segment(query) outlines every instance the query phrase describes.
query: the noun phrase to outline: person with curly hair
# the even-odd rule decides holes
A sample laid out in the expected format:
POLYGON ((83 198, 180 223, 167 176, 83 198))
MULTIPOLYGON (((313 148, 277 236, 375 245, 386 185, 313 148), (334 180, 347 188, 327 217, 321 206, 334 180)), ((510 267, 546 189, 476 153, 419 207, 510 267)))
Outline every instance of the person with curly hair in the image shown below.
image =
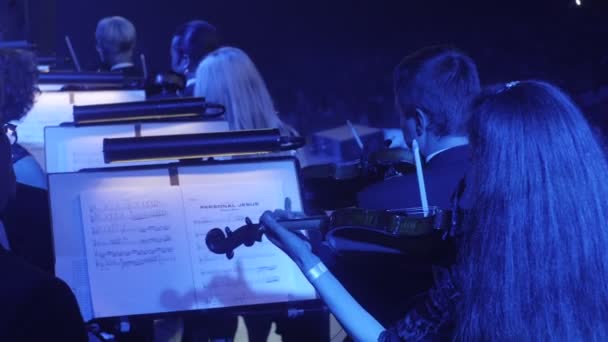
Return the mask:
POLYGON ((27 51, 11 49, 0 49, 0 114, 2 117, 2 123, 4 124, 10 121, 21 119, 32 107, 36 96, 39 90, 37 86, 38 72, 34 55, 27 51))
MULTIPOLYGON (((52 275, 52 253, 50 223, 46 191, 17 183, 11 158, 11 144, 8 136, 0 134, 0 211, 2 215, 0 222, 0 300, 0 341, 41 341, 45 340, 72 341, 88 341, 87 333, 75 298, 69 287, 62 281, 52 275), (36 255, 43 255, 42 247, 47 248, 48 254, 43 256, 51 269, 45 269, 44 265, 37 264, 36 255)), ((0 113, 3 125, 12 120, 17 120, 24 116, 32 106, 36 93, 36 68, 34 56, 30 53, 24 51, 0 49, 0 113)))
POLYGON ((25 184, 42 189, 46 189, 46 175, 36 160, 32 157, 28 151, 18 144, 16 126, 11 123, 24 117, 31 109, 39 92, 37 85, 38 73, 35 55, 28 51, 13 49, 0 49, 0 113, 3 127, 11 142, 13 164, 18 183, 25 184))

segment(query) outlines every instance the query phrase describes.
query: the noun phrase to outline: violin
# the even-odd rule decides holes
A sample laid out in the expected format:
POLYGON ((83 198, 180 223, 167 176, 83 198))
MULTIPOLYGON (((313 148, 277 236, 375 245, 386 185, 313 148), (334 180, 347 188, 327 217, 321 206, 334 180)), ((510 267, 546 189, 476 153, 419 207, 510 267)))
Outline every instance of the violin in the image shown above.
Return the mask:
POLYGON ((161 73, 156 76, 153 81, 146 86, 146 90, 147 96, 156 96, 160 97, 175 96, 179 96, 181 92, 185 89, 186 84, 186 80, 184 76, 180 74, 173 72, 168 72, 164 73, 161 73))
MULTIPOLYGON (((337 210, 328 216, 324 215, 294 219, 278 220, 281 225, 290 230, 320 230, 323 239, 340 252, 341 246, 345 246, 342 251, 356 251, 405 254, 411 256, 429 258, 433 259, 443 257, 442 252, 450 251, 451 238, 455 236, 459 222, 459 214, 454 211, 446 211, 435 207, 429 209, 427 215, 423 215, 421 209, 417 208, 398 210, 370 210, 353 208, 337 210)), ((206 236, 206 245, 211 252, 218 254, 224 254, 230 259, 234 257, 234 250, 243 245, 249 247, 262 240, 263 233, 260 224, 255 224, 247 217, 246 224, 233 231, 226 226, 225 232, 218 228, 211 229, 206 236)))
POLYGON ((304 167, 301 171, 301 175, 307 207, 314 211, 332 210, 355 206, 357 193, 369 185, 375 183, 380 182, 388 178, 416 171, 413 153, 411 150, 403 148, 390 148, 391 141, 387 140, 385 148, 368 154, 363 154, 360 159, 338 164, 323 164, 304 167))
POLYGON ((401 174, 405 174, 411 172, 415 172, 415 165, 414 156, 412 150, 400 147, 394 148, 387 147, 387 148, 371 153, 369 157, 369 164, 373 165, 377 168, 379 172, 383 173, 383 177, 384 179, 401 174))

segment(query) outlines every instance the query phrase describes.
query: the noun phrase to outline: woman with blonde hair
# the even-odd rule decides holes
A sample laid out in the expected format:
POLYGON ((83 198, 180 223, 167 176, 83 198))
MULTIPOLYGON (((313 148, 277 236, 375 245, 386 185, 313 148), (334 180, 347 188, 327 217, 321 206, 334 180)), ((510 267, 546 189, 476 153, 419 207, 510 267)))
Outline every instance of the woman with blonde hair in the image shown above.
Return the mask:
MULTIPOLYGON (((225 106, 225 115, 230 130, 275 129, 279 129, 282 136, 298 136, 297 132, 280 119, 264 80, 254 63, 244 51, 235 47, 222 47, 206 55, 197 68, 194 95, 204 97, 207 101, 221 104, 225 106)), ((318 335, 324 333, 313 330, 323 330, 316 326, 312 329, 312 325, 308 323, 310 319, 320 319, 325 324, 323 317, 299 317, 295 319, 273 315, 244 316, 248 332, 248 339, 253 342, 267 340, 272 321, 276 322, 281 326, 289 326, 291 331, 282 331, 283 340, 289 340, 289 334, 297 331, 298 338, 304 337, 300 340, 323 340, 318 335)), ((305 164, 302 154, 289 152, 278 152, 273 155, 294 154, 301 164, 305 164)), ((230 321, 224 320, 223 325, 229 325, 230 321)))
POLYGON ((207 101, 224 105, 226 109, 226 117, 230 130, 242 130, 276 128, 280 130, 282 135, 298 135, 293 129, 281 121, 274 106, 271 96, 261 75, 250 57, 243 50, 233 47, 222 47, 206 56, 199 65, 196 72, 196 83, 194 95, 204 97, 207 101))

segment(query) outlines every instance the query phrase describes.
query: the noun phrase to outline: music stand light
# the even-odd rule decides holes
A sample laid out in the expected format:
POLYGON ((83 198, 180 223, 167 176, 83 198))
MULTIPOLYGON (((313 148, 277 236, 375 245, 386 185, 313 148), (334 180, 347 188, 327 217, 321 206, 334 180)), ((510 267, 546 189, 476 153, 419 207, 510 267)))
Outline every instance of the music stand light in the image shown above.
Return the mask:
POLYGON ((106 163, 130 162, 139 161, 199 159, 210 157, 243 155, 278 152, 297 149, 305 145, 305 139, 298 137, 286 137, 281 135, 279 129, 261 129, 257 130, 248 130, 208 133, 141 137, 121 138, 106 138, 103 142, 104 159, 106 163))
POLYGON ((77 106, 73 106, 73 120, 76 125, 84 125, 133 122, 150 121, 165 121, 203 119, 214 119, 224 114, 224 107, 220 105, 206 102, 204 98, 200 97, 190 97, 188 98, 175 98, 150 101, 144 101, 97 105, 77 106), (208 113, 208 109, 215 109, 214 113, 208 113))

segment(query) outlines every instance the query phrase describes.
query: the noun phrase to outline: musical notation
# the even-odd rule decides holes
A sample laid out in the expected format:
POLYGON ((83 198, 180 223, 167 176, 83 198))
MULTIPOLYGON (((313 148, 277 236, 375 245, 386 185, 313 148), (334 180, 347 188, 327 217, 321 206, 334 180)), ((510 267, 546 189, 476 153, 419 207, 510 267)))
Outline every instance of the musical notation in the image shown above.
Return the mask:
POLYGON ((112 251, 96 252, 95 255, 98 258, 114 258, 134 256, 140 256, 160 254, 167 254, 173 252, 173 248, 166 248, 156 247, 158 248, 142 249, 135 249, 119 251, 112 251))
POLYGON ((81 210, 87 256, 88 269, 95 311, 108 315, 118 314, 118 305, 135 301, 141 313, 144 307, 151 312, 161 312, 167 310, 166 303, 160 300, 169 289, 178 293, 189 293, 193 298, 171 304, 171 310, 252 304, 264 302, 264 296, 272 297, 272 301, 287 300, 290 293, 296 287, 293 274, 295 267, 289 258, 270 242, 266 241, 230 260, 209 251, 204 241, 208 231, 216 227, 236 226, 243 223, 245 217, 258 218, 266 208, 277 208, 283 205, 282 187, 280 182, 257 182, 253 183, 228 183, 206 184, 147 189, 114 189, 81 194, 81 210), (223 203, 256 204, 252 205, 237 205, 230 211, 223 210, 223 203))
POLYGON ((101 200, 104 194, 84 195, 82 202, 83 220, 86 224, 90 238, 87 242, 90 249, 90 256, 94 258, 94 265, 105 272, 114 269, 119 270, 133 266, 154 265, 165 264, 175 259, 175 247, 171 232, 174 222, 170 219, 168 204, 151 196, 138 192, 115 192, 113 201, 101 200))
POLYGON ((118 246, 148 244, 167 242, 171 241, 171 235, 166 235, 162 237, 158 237, 144 238, 137 240, 130 240, 122 237, 105 240, 93 240, 93 246, 118 246))
POLYGON ((278 208, 283 206, 282 186, 280 182, 265 181, 253 183, 204 184, 182 188, 187 227, 190 238, 190 252, 192 256, 192 272, 197 292, 197 299, 201 308, 206 308, 261 303, 267 300, 261 297, 269 294, 273 301, 287 300, 290 289, 294 289, 293 264, 280 250, 267 240, 229 260, 225 256, 212 253, 205 244, 207 233, 213 228, 236 227, 244 224, 246 216, 256 220, 268 208, 278 208), (232 203, 229 209, 225 207, 232 203), (256 205, 246 205, 253 202, 256 205))
MULTIPOLYGON (((162 312, 168 310, 184 310, 188 307, 176 307, 177 303, 166 303, 159 300, 168 289, 183 293, 192 289, 192 276, 188 248, 188 243, 181 206, 182 197, 178 187, 145 188, 139 187, 86 192, 81 193, 80 198, 81 210, 93 307, 98 315, 109 316, 141 312, 162 312)), ((193 295, 187 301, 194 303, 193 295)))
POLYGON ((133 208, 119 210, 121 209, 103 211, 94 209, 91 209, 91 212, 89 216, 91 223, 98 223, 111 222, 125 220, 143 220, 147 219, 167 216, 168 212, 164 209, 160 208, 152 208, 148 209, 142 208, 137 209, 133 208))
POLYGON ((141 266, 149 264, 158 264, 162 265, 166 263, 173 263, 176 259, 173 257, 149 256, 149 257, 130 259, 132 260, 124 260, 122 259, 114 260, 96 261, 96 266, 101 269, 105 269, 115 267, 122 269, 125 269, 133 267, 141 266))
POLYGON ((166 225, 156 225, 138 226, 140 227, 124 224, 117 224, 113 225, 96 225, 92 227, 91 231, 92 235, 106 235, 116 233, 120 234, 131 233, 149 233, 166 232, 170 230, 172 226, 166 225))

